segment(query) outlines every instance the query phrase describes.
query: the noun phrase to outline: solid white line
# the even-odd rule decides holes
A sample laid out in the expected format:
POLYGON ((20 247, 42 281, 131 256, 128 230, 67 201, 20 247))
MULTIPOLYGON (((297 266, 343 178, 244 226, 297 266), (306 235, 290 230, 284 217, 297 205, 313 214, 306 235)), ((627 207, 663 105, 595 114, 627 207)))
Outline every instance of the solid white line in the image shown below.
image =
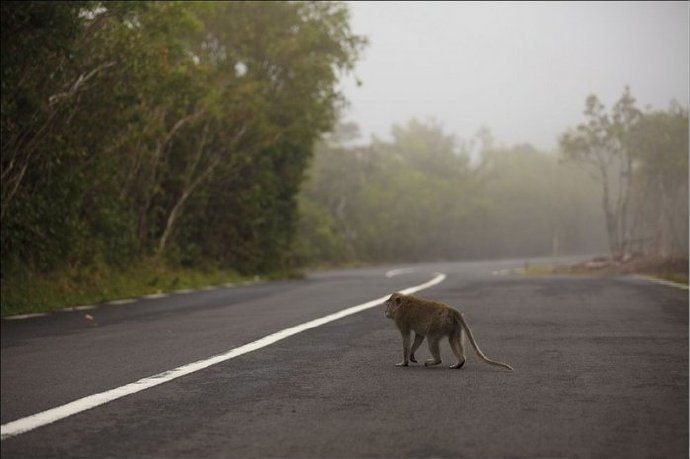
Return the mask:
POLYGON ((666 280, 655 278, 650 276, 640 275, 635 275, 635 277, 642 279, 662 285, 673 287, 681 289, 688 290, 689 289, 688 285, 678 283, 666 280))
MULTIPOLYGON (((123 386, 79 399, 61 406, 19 419, 0 426, 0 438, 4 440, 65 418, 70 416, 115 400, 173 380, 185 375, 199 371, 214 365, 262 348, 306 330, 311 329, 379 305, 390 296, 389 295, 289 328, 280 331, 264 337, 258 340, 230 350, 224 353, 151 376, 123 386)), ((443 273, 434 273, 434 278, 428 282, 399 291, 405 294, 409 294, 429 288, 440 283, 447 277, 443 273)))

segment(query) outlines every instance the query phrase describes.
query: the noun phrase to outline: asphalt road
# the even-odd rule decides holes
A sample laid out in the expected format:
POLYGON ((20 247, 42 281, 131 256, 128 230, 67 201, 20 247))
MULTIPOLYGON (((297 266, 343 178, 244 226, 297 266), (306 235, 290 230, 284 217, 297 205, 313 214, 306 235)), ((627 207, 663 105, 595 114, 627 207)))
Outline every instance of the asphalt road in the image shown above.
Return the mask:
MULTIPOLYGON (((506 274, 521 261, 415 265, 414 270, 386 278, 387 267, 314 273, 301 281, 273 282, 176 295, 16 321, 1 321, 1 420, 4 428, 12 421, 215 355, 284 329, 429 280, 435 271, 447 274, 445 281, 417 294, 448 302, 464 312, 483 351, 490 357, 512 364, 514 373, 485 364, 468 351, 468 361, 460 371, 446 368, 454 360, 446 342, 442 342, 443 366, 395 368, 400 358, 400 336, 379 306, 300 333, 260 349, 1 441, 2 459, 40 457, 252 458, 285 457, 499 457, 688 458, 688 291, 627 277, 524 277, 506 274)), ((429 355, 425 343, 417 354, 423 359, 429 355)))

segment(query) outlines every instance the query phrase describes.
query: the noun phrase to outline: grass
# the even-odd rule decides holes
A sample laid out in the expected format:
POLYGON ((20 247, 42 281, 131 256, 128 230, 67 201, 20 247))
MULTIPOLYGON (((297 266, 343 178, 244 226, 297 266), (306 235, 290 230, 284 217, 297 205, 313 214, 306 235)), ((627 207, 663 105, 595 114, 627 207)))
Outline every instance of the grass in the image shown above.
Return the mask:
POLYGON ((663 259, 647 257, 637 259, 624 263, 613 263, 608 260, 600 259, 574 265, 558 265, 525 263, 524 269, 520 271, 523 275, 536 276, 555 274, 598 274, 602 275, 621 274, 639 274, 688 286, 688 258, 663 259))
POLYGON ((557 268, 553 265, 549 264, 540 264, 530 263, 526 262, 523 268, 517 271, 521 274, 532 276, 541 276, 553 274, 557 268))
POLYGON ((679 284, 688 286, 688 273, 676 272, 660 272, 656 273, 652 272, 650 273, 642 273, 648 276, 658 279, 669 281, 679 284))
POLYGON ((66 307, 104 303, 113 300, 138 297, 149 294, 171 292, 176 290, 200 288, 205 286, 254 280, 254 277, 240 276, 236 271, 211 268, 202 270, 171 267, 154 260, 145 260, 124 270, 95 266, 78 269, 74 268, 43 275, 38 275, 25 271, 3 275, 0 285, 0 304, 3 317, 11 315, 57 311, 66 307))

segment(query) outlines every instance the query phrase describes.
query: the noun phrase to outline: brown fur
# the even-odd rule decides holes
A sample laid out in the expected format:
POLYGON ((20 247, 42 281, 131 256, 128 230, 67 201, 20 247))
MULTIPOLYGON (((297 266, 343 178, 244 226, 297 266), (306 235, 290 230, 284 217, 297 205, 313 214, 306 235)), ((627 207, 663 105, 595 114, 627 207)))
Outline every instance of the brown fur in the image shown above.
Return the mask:
POLYGON ((490 364, 503 367, 513 371, 510 365, 490 359, 484 355, 478 346, 471 330, 460 312, 443 303, 394 292, 386 302, 386 308, 385 315, 394 321, 402 336, 403 342, 403 361, 396 366, 407 366, 410 361, 417 363, 414 354, 426 337, 432 358, 424 362, 426 366, 441 364, 439 345, 440 338, 448 337, 450 346, 459 361, 450 368, 460 368, 465 364, 464 341, 466 333, 476 353, 481 359, 490 364), (414 341, 410 347, 410 333, 415 332, 414 341))

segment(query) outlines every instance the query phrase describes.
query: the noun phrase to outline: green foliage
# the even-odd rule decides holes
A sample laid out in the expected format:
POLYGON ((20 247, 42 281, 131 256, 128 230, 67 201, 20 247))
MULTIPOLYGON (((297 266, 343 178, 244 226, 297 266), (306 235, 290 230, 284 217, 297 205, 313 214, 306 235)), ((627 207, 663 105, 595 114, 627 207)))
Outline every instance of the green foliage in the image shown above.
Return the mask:
POLYGON ((331 127, 343 100, 336 83, 343 73, 351 71, 366 40, 350 32, 347 6, 337 2, 2 2, 2 281, 16 272, 52 273, 90 265, 125 266, 152 255, 169 263, 193 267, 211 263, 247 273, 277 271, 290 268, 292 241, 297 223, 296 195, 316 138, 331 127))
POLYGON ((688 111, 674 104, 668 112, 642 112, 635 107, 635 100, 627 87, 609 114, 594 95, 588 96, 584 113, 587 121, 565 132, 560 139, 563 158, 586 168, 598 182, 603 194, 602 207, 605 216, 610 254, 617 259, 634 252, 667 258, 687 254, 688 240, 688 111))
POLYGON ((234 271, 210 266, 189 268, 173 267, 154 259, 139 260, 125 269, 114 268, 104 263, 92 263, 87 267, 71 267, 45 274, 25 269, 11 272, 12 283, 4 281, 0 285, 3 316, 36 312, 57 311, 65 307, 98 304, 112 300, 137 297, 148 294, 164 292, 246 281, 247 277, 241 276, 234 271))
POLYGON ((688 136, 688 111, 675 104, 666 113, 661 111, 645 113, 631 133, 632 149, 635 160, 635 186, 632 192, 632 201, 633 205, 631 243, 633 250, 664 258, 681 257, 688 254, 688 153, 689 149, 688 136))
POLYGON ((560 164, 555 156, 542 153, 527 145, 504 150, 485 151, 483 173, 487 178, 481 190, 488 204, 487 211, 483 216, 480 245, 484 251, 492 251, 503 256, 545 255, 568 253, 589 253, 601 250, 603 231, 600 212, 598 206, 601 198, 595 183, 581 171, 567 165, 560 164))
POLYGON ((528 145, 499 150, 486 141, 480 157, 472 163, 469 153, 437 124, 412 120, 406 125, 393 127, 393 141, 389 143, 375 140, 369 146, 346 148, 333 138, 321 143, 301 195, 302 218, 298 242, 299 255, 309 264, 326 264, 349 262, 418 261, 540 255, 594 251, 601 249, 603 234, 598 206, 600 195, 593 181, 579 170, 559 164, 556 157, 539 152, 528 145))

